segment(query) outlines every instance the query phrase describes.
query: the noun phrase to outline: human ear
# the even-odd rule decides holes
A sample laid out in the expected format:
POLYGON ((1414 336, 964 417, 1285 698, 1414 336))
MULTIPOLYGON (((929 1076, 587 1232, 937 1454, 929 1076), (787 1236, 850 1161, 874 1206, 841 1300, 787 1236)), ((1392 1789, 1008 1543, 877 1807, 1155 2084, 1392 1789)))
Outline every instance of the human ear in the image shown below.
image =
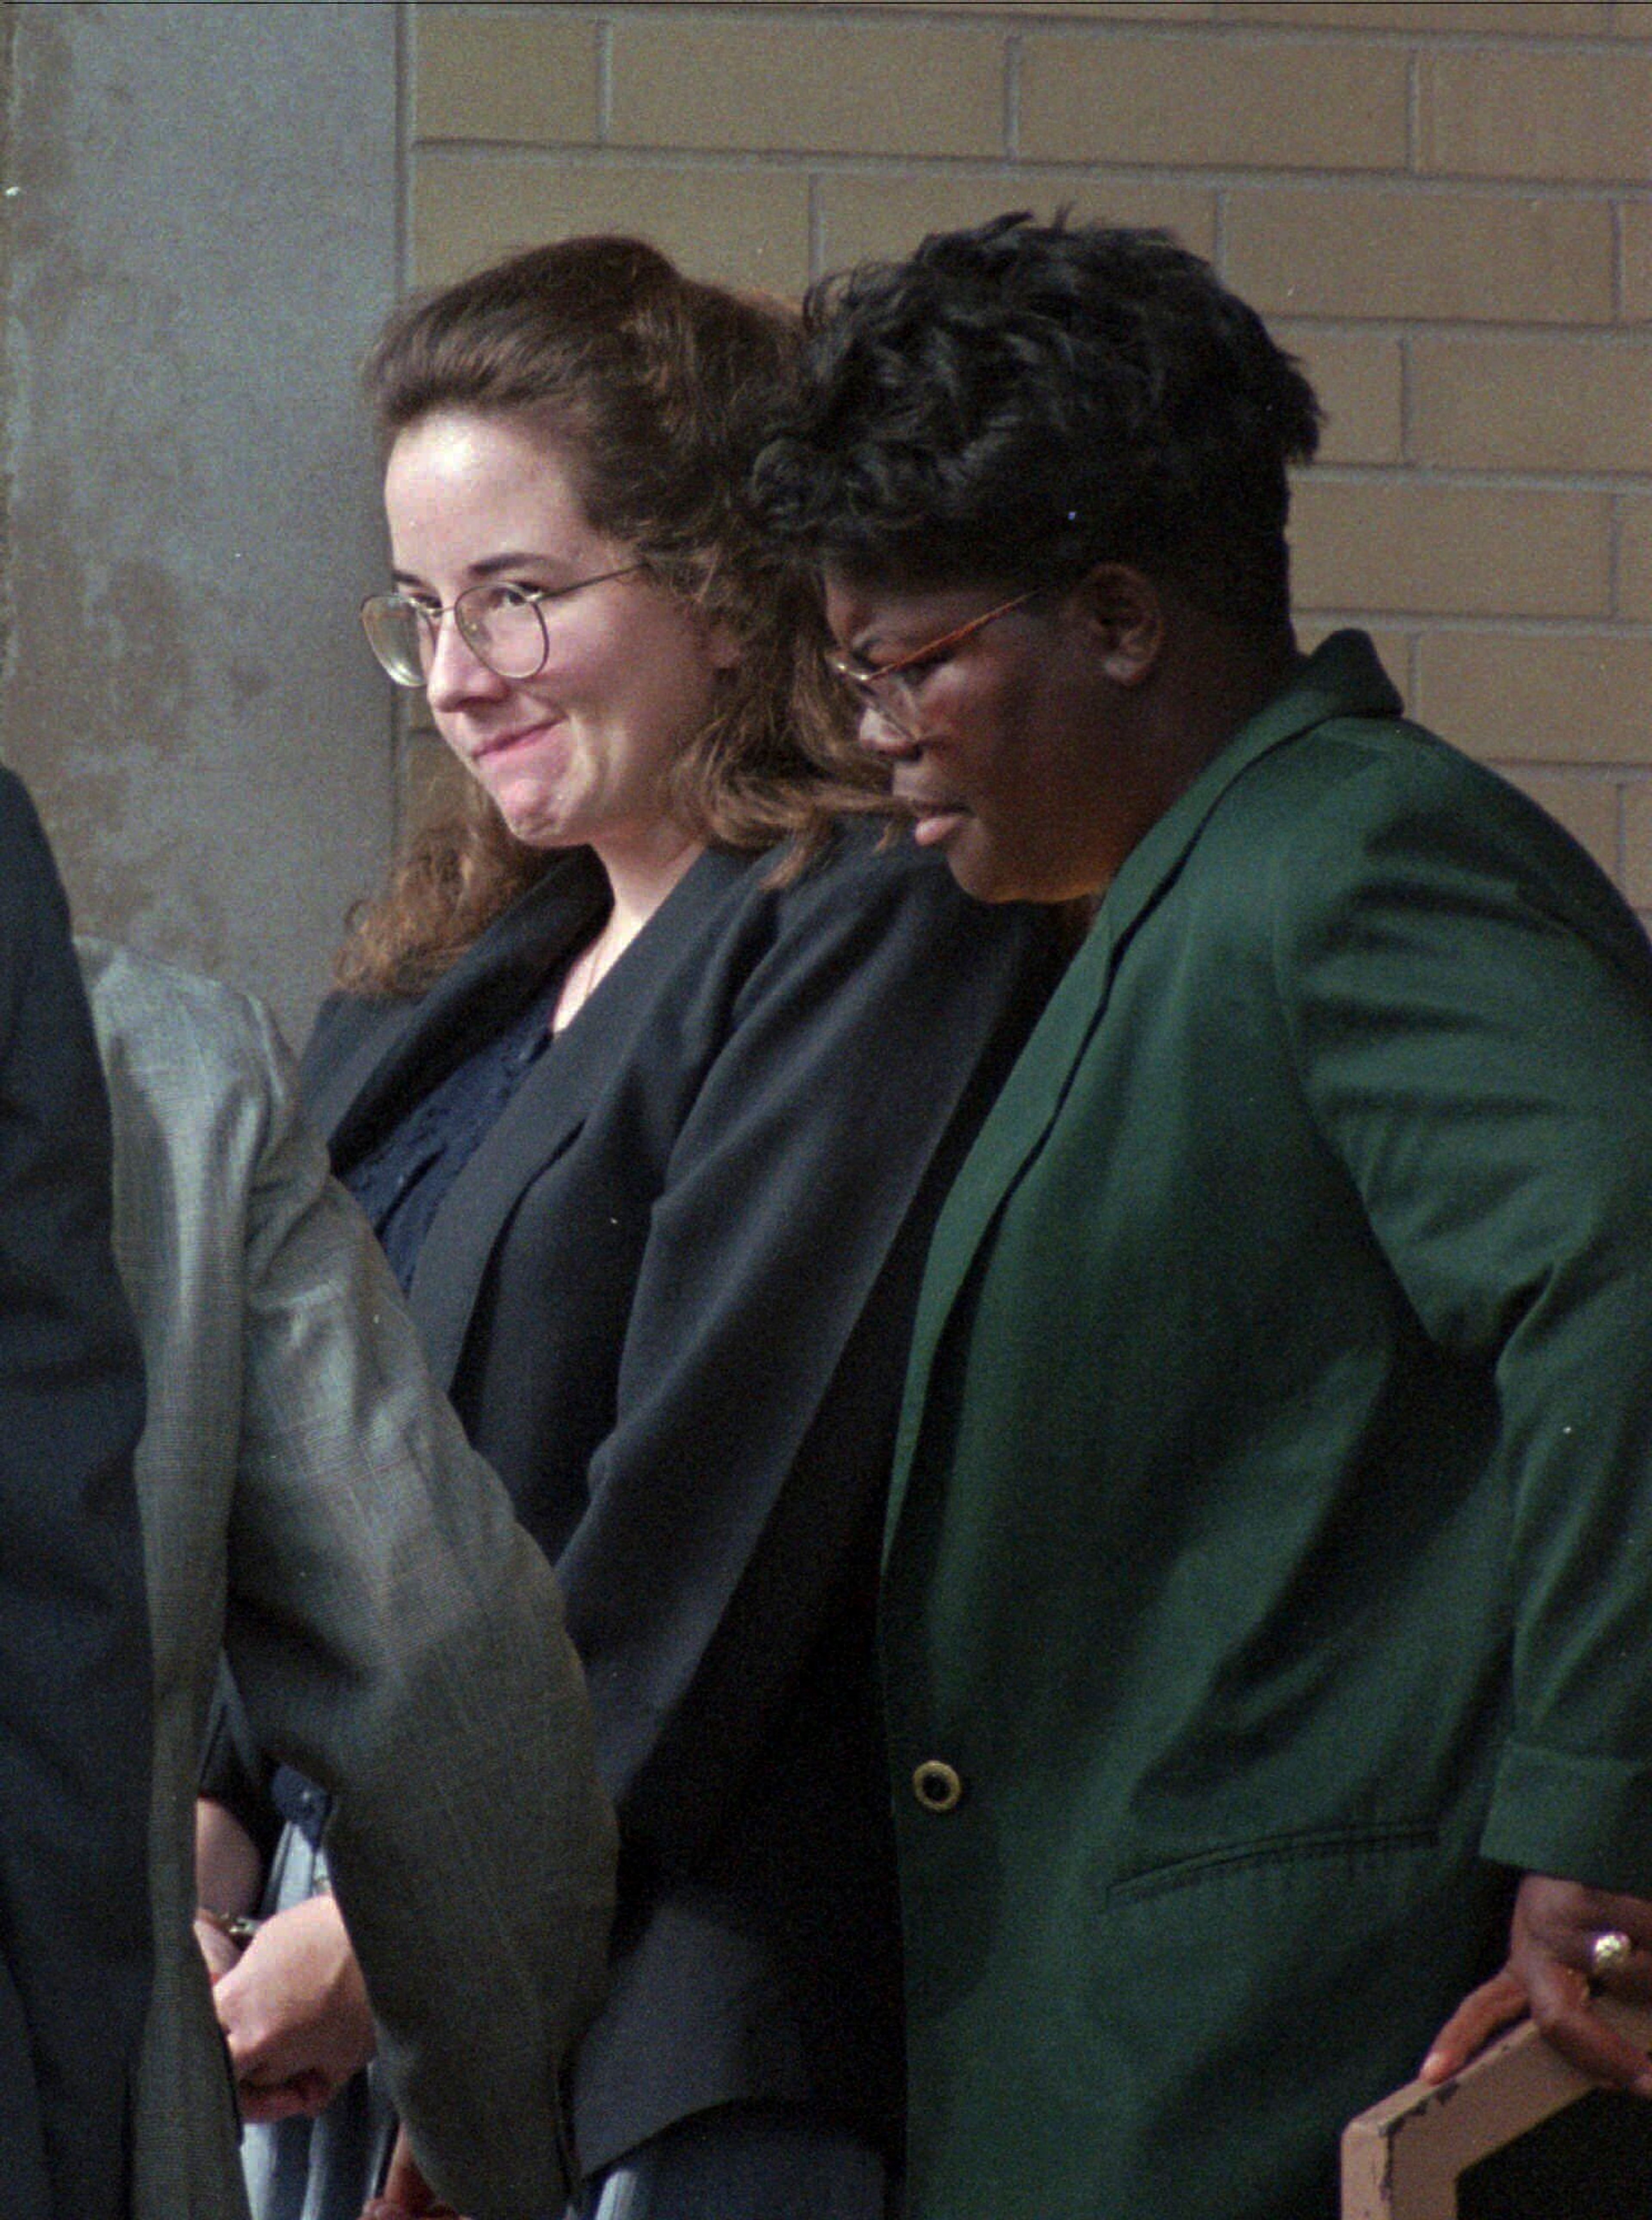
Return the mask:
POLYGON ((1100 657, 1102 673, 1115 684, 1134 688, 1150 677, 1164 652, 1167 614, 1159 591, 1146 575, 1127 564, 1104 563, 1094 565, 1072 590, 1071 602, 1100 657))

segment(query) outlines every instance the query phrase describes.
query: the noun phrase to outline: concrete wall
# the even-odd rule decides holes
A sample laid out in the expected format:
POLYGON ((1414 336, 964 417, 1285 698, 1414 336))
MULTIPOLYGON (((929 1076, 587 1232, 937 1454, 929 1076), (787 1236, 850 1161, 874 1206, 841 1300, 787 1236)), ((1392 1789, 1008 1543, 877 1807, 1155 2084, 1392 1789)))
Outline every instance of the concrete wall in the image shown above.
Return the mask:
POLYGON ((1644 910, 1652 906, 1652 7, 1641 4, 1363 4, 1363 0, 1137 0, 1137 4, 1044 5, 439 5, 415 9, 410 238, 415 274, 445 278, 508 246, 570 228, 634 227, 656 237, 694 269, 790 292, 826 268, 907 248, 927 228, 1020 206, 1168 225, 1207 256, 1304 359, 1331 412, 1324 459, 1300 488, 1294 546, 1308 637, 1348 618, 1368 623, 1414 710, 1512 774, 1579 834, 1644 910))
POLYGON ((346 901, 376 877, 392 823, 392 751, 387 693, 358 637, 354 606, 383 569, 373 471, 353 390, 354 362, 397 288, 398 10, 378 5, 28 5, 16 9, 8 178, 10 264, 7 322, 11 627, 0 691, 3 757, 33 788, 56 845, 79 922, 262 989, 300 1031, 321 987, 346 901))

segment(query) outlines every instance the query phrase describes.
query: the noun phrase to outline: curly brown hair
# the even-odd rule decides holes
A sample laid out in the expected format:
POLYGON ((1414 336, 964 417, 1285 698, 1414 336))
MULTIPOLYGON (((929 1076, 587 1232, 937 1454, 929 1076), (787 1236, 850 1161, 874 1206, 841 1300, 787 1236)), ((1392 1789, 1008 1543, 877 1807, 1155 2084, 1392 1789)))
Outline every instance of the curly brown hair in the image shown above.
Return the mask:
MULTIPOLYGON (((792 841, 782 871, 795 874, 824 841, 833 814, 877 806, 877 777, 853 745, 851 711, 823 663, 824 621, 810 566, 770 539, 745 498, 748 468, 795 375, 801 342, 797 317, 782 305, 685 278, 657 247, 633 237, 568 239, 522 253, 397 309, 365 364, 365 384, 385 456, 400 433, 433 412, 452 409, 527 420, 565 459, 590 523, 637 552, 658 582, 731 631, 740 645, 739 662, 720 679, 708 718, 685 742, 673 766, 667 806, 711 846, 753 851, 792 841)), ((483 790, 468 782, 460 802, 415 832, 381 895, 356 911, 334 974, 348 991, 405 995, 423 991, 548 866, 549 855, 515 839, 483 790)))

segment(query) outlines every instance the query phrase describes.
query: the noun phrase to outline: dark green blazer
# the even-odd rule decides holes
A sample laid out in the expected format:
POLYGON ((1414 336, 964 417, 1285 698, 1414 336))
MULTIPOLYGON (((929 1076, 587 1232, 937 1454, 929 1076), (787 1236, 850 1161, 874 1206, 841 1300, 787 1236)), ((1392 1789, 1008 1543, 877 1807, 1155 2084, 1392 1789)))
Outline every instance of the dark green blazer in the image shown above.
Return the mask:
POLYGON ((1363 637, 1338 634, 1213 764, 1132 853, 964 1166, 938 1225, 919 1315, 888 1539, 884 1642, 909 1967, 913 2220, 1274 2220, 1331 2214, 1341 2121, 1412 2072, 1443 2010, 1493 1961, 1516 1867, 1652 1893, 1652 961, 1634 918, 1568 837, 1498 778, 1409 724, 1363 637))

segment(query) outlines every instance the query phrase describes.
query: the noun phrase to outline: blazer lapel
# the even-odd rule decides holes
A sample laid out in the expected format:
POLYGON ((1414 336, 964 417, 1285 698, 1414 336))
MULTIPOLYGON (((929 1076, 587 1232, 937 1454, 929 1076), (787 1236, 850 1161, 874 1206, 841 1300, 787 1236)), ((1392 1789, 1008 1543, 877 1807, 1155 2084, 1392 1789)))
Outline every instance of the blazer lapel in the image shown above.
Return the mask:
POLYGON ((606 879, 594 857, 583 848, 559 857, 426 995, 413 1001, 346 1002, 335 1020, 348 1045, 307 1092, 307 1109, 332 1148, 335 1165, 346 1169, 436 1083, 516 1014, 527 996, 567 951, 593 931, 609 904, 606 879))
POLYGON ((1066 1097, 1080 1060, 1102 1020, 1119 963, 1143 920, 1174 884, 1213 812, 1236 781, 1266 754, 1333 715, 1398 714, 1401 705, 1364 635, 1346 632, 1331 637, 1301 668, 1293 683, 1237 733, 1131 851, 1107 890, 1089 936, 1073 960, 983 1126, 937 1220, 915 1325, 885 1532, 894 1532, 922 1424, 930 1374, 954 1306, 1001 1205, 1043 1144, 1066 1097))
POLYGON ((454 1183, 433 1219, 408 1291, 433 1372, 443 1388, 451 1391, 489 1258, 524 1190, 571 1144, 603 1086, 632 1058, 633 1041, 651 1020, 659 989, 728 887, 751 868, 751 858, 708 851, 698 859, 603 980, 598 993, 532 1068, 476 1156, 454 1183))

